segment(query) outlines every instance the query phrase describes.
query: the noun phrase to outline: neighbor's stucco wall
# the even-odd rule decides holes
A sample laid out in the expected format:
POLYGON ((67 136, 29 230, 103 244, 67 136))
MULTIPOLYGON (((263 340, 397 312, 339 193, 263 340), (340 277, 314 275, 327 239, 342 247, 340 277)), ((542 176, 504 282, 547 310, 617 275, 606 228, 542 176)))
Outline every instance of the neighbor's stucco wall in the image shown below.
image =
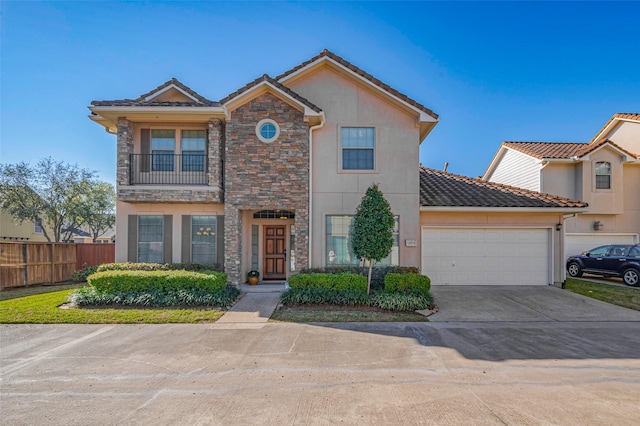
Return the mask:
POLYGON ((614 127, 605 137, 612 141, 622 148, 633 154, 640 155, 640 122, 622 122, 614 127))
POLYGON ((326 263, 325 220, 326 215, 352 215, 370 185, 376 182, 391 206, 394 214, 400 216, 400 265, 420 266, 419 248, 415 247, 405 247, 404 240, 410 239, 420 241, 419 216, 419 130, 416 117, 392 104, 372 92, 370 88, 346 78, 330 67, 324 67, 292 84, 292 89, 322 108, 326 119, 324 126, 313 133, 312 165, 313 169, 312 228, 313 242, 311 262, 313 266, 322 266, 326 263), (341 171, 341 129, 343 127, 375 127, 375 171, 341 171))
MULTIPOLYGON (((164 203, 130 203, 117 201, 116 229, 118 230, 118 238, 116 238, 116 248, 115 258, 116 262, 126 262, 128 258, 128 219, 129 215, 172 215, 172 262, 177 263, 184 262, 181 258, 182 252, 182 215, 224 215, 224 205, 217 203, 184 203, 180 204, 164 203)), ((218 231, 220 237, 221 231, 218 231)))
MULTIPOLYGON (((47 241, 44 234, 35 232, 34 221, 25 221, 21 223, 13 218, 12 216, 3 211, 0 211, 0 241, 4 240, 9 241, 17 239, 26 239, 32 242, 45 242, 47 241)), ((50 231, 50 236, 53 240, 53 236, 50 231)))
POLYGON ((563 163, 553 162, 545 166, 541 172, 541 183, 540 192, 557 195, 572 199, 580 199, 581 196, 576 189, 576 173, 577 169, 575 163, 563 163))

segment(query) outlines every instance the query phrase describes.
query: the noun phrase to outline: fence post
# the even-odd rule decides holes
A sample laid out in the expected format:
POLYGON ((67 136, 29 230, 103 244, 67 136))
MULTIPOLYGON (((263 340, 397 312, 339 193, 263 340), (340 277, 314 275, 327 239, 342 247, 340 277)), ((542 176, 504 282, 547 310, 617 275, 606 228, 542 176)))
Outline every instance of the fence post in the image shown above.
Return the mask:
POLYGON ((55 280, 55 270, 54 272, 55 266, 55 261, 54 257, 55 253, 55 243, 51 243, 51 252, 50 250, 51 260, 50 279, 50 283, 53 284, 55 283, 54 278, 55 280))

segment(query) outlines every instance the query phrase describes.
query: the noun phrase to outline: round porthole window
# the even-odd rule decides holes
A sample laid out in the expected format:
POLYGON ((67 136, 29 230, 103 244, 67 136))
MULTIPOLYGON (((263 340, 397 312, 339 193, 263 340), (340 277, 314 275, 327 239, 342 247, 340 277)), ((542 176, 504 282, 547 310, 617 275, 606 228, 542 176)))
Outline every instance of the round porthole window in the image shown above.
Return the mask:
POLYGON ((274 120, 268 119, 263 119, 257 124, 256 129, 256 134, 259 139, 263 142, 272 142, 276 140, 279 135, 280 129, 278 125, 274 120))

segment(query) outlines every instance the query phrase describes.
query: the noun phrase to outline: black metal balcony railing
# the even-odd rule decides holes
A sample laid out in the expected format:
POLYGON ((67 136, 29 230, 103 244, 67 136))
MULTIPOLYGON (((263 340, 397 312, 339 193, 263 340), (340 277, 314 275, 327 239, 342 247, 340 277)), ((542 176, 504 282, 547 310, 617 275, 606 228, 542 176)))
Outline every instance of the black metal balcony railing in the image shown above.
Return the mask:
POLYGON ((205 154, 184 154, 180 155, 168 154, 130 154, 130 185, 143 184, 197 185, 207 185, 207 166, 205 154))

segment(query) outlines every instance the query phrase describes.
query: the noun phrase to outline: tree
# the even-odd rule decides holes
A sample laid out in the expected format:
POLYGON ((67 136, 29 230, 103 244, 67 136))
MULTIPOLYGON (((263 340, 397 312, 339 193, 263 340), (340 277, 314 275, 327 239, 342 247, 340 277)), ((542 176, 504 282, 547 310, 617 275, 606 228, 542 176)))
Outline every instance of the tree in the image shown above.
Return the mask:
POLYGON ((34 167, 24 162, 15 165, 7 164, 0 164, 0 209, 4 210, 21 222, 41 220, 44 236, 49 241, 60 242, 63 232, 63 227, 69 228, 69 224, 77 224, 77 207, 83 195, 87 193, 89 188, 94 181, 95 172, 86 169, 82 169, 76 164, 69 164, 54 160, 50 157, 40 160, 34 167))
POLYGON ((114 225, 115 221, 115 207, 116 195, 112 185, 105 182, 98 182, 90 184, 87 193, 83 194, 82 201, 79 205, 77 211, 80 224, 89 231, 94 242, 114 225))
POLYGON ((369 263, 367 293, 370 294, 372 270, 374 262, 378 262, 390 254, 393 244, 393 239, 394 217, 389 204, 376 184, 372 184, 367 190, 366 193, 356 211, 354 218, 354 223, 350 237, 353 252, 359 259, 366 259, 369 263))

